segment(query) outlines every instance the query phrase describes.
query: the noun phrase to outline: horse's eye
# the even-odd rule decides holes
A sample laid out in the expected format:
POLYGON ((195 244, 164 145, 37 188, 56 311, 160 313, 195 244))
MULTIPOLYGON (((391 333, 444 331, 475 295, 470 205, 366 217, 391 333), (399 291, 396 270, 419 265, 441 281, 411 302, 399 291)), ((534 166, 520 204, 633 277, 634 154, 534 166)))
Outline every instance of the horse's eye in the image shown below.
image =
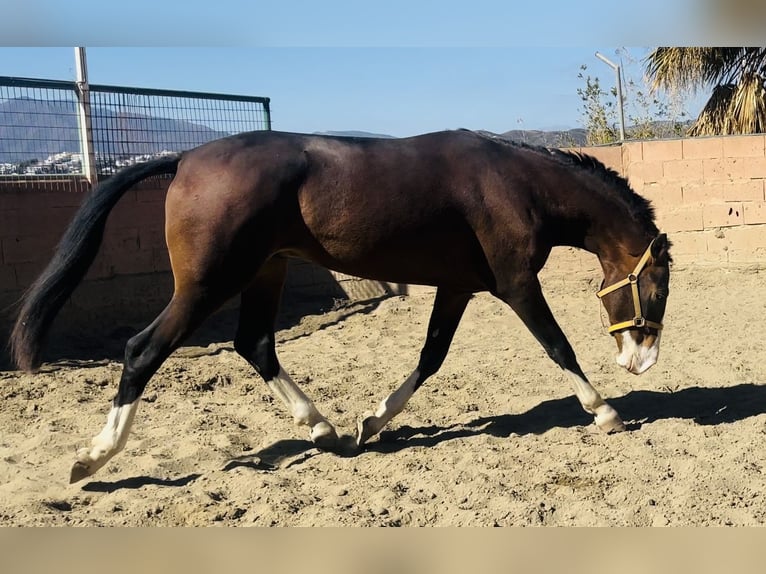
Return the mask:
POLYGON ((656 292, 655 295, 656 300, 660 300, 659 301, 663 300, 667 297, 667 293, 663 292, 656 292))

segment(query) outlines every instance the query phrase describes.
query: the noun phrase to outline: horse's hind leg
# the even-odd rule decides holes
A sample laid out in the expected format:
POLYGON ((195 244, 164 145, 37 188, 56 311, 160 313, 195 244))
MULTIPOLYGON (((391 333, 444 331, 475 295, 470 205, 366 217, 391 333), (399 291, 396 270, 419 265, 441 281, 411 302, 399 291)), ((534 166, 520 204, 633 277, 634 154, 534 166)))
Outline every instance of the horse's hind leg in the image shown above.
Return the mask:
POLYGON ((163 362, 190 332, 224 300, 211 301, 207 295, 197 294, 196 290, 186 289, 181 294, 177 291, 168 305, 148 327, 128 341, 125 351, 125 360, 117 394, 103 430, 92 439, 91 447, 80 448, 71 471, 70 482, 75 482, 93 474, 124 448, 140 398, 149 380, 163 362))
POLYGON ((541 287, 536 277, 531 277, 524 281, 516 281, 512 287, 507 287, 496 295, 509 304, 540 343, 552 360, 562 368, 573 382, 575 393, 584 410, 590 414, 594 415, 595 423, 601 430, 608 432, 625 430, 625 426, 615 409, 605 402, 598 392, 592 387, 578 363, 574 351, 556 321, 543 295, 541 287))
POLYGON ((444 361, 460 320, 472 294, 461 292, 453 292, 443 288, 438 288, 434 305, 429 323, 426 342, 421 352, 420 359, 417 367, 400 387, 382 401, 375 413, 366 413, 358 424, 357 446, 362 446, 368 439, 376 434, 396 415, 403 410, 405 404, 426 379, 438 371, 444 361))
POLYGON ((331 448, 335 446, 337 439, 336 431, 310 400, 293 381, 281 366, 276 355, 274 327, 287 268, 287 260, 277 256, 273 258, 262 267, 253 283, 242 294, 239 324, 234 343, 236 351, 253 366, 275 395, 279 397, 293 416, 296 424, 308 426, 310 439, 321 448, 331 448))

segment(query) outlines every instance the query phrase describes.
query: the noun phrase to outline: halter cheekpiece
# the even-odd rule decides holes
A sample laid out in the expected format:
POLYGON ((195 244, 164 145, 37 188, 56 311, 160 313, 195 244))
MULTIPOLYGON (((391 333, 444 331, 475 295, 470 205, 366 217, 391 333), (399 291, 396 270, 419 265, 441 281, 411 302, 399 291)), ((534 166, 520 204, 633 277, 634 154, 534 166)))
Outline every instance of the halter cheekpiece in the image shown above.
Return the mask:
POLYGON ((600 299, 612 292, 625 286, 630 285, 633 299, 633 303, 635 315, 633 319, 621 322, 611 325, 608 329, 608 333, 612 333, 616 331, 628 328, 640 328, 647 327, 659 330, 663 328, 663 324, 647 320, 643 314, 638 288, 638 276, 646 265, 651 254, 651 249, 656 239, 655 237, 650 243, 634 270, 624 279, 614 284, 599 291, 596 296, 600 299))

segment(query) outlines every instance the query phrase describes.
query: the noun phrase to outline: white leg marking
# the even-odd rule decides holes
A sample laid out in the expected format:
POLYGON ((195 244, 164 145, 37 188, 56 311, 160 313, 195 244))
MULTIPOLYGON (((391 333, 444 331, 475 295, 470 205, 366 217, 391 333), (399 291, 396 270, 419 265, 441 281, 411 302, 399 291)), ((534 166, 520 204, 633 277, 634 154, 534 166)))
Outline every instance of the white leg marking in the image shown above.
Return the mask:
POLYGON ((583 408, 587 412, 594 415, 595 424, 602 430, 606 432, 621 431, 625 429, 625 426, 616 410, 604 401, 600 395, 588 382, 578 375, 566 369, 565 371, 574 384, 575 393, 583 408))
POLYGON ((129 433, 137 410, 139 399, 131 403, 119 406, 113 406, 107 418, 106 424, 100 433, 92 439, 90 448, 86 447, 78 450, 77 459, 72 469, 71 483, 91 475, 106 464, 112 457, 123 449, 127 441, 129 433))
POLYGON ((316 408, 312 401, 308 398, 294 382, 286 371, 281 367, 277 377, 266 382, 274 394, 281 399, 293 416, 296 425, 310 426, 310 436, 313 442, 328 442, 337 440, 337 435, 334 428, 316 408))
POLYGON ((621 351, 616 358, 617 363, 632 373, 638 375, 646 371, 657 362, 659 351, 661 335, 661 330, 657 335, 651 345, 637 345, 629 330, 625 330, 619 334, 622 338, 621 347, 621 351))
POLYGON ((415 385, 420 373, 416 368, 401 386, 382 401, 375 413, 366 413, 358 425, 357 445, 361 446, 368 439, 379 432, 390 420, 404 409, 404 407, 415 391, 415 385))

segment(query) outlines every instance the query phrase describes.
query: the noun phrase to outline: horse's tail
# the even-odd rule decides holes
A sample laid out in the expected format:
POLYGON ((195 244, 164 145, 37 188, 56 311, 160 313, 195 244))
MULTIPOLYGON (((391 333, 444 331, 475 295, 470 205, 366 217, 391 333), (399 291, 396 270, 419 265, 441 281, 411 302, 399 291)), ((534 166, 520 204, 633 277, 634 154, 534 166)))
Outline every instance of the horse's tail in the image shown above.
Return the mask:
POLYGON ((44 340, 56 315, 84 276, 95 258, 101 243, 108 215, 127 190, 135 184, 151 176, 176 173, 181 156, 176 154, 129 167, 114 175, 94 189, 84 201, 58 244, 52 260, 23 296, 20 302, 21 307, 10 338, 11 353, 17 366, 27 372, 37 370, 42 362, 41 358, 44 340))

